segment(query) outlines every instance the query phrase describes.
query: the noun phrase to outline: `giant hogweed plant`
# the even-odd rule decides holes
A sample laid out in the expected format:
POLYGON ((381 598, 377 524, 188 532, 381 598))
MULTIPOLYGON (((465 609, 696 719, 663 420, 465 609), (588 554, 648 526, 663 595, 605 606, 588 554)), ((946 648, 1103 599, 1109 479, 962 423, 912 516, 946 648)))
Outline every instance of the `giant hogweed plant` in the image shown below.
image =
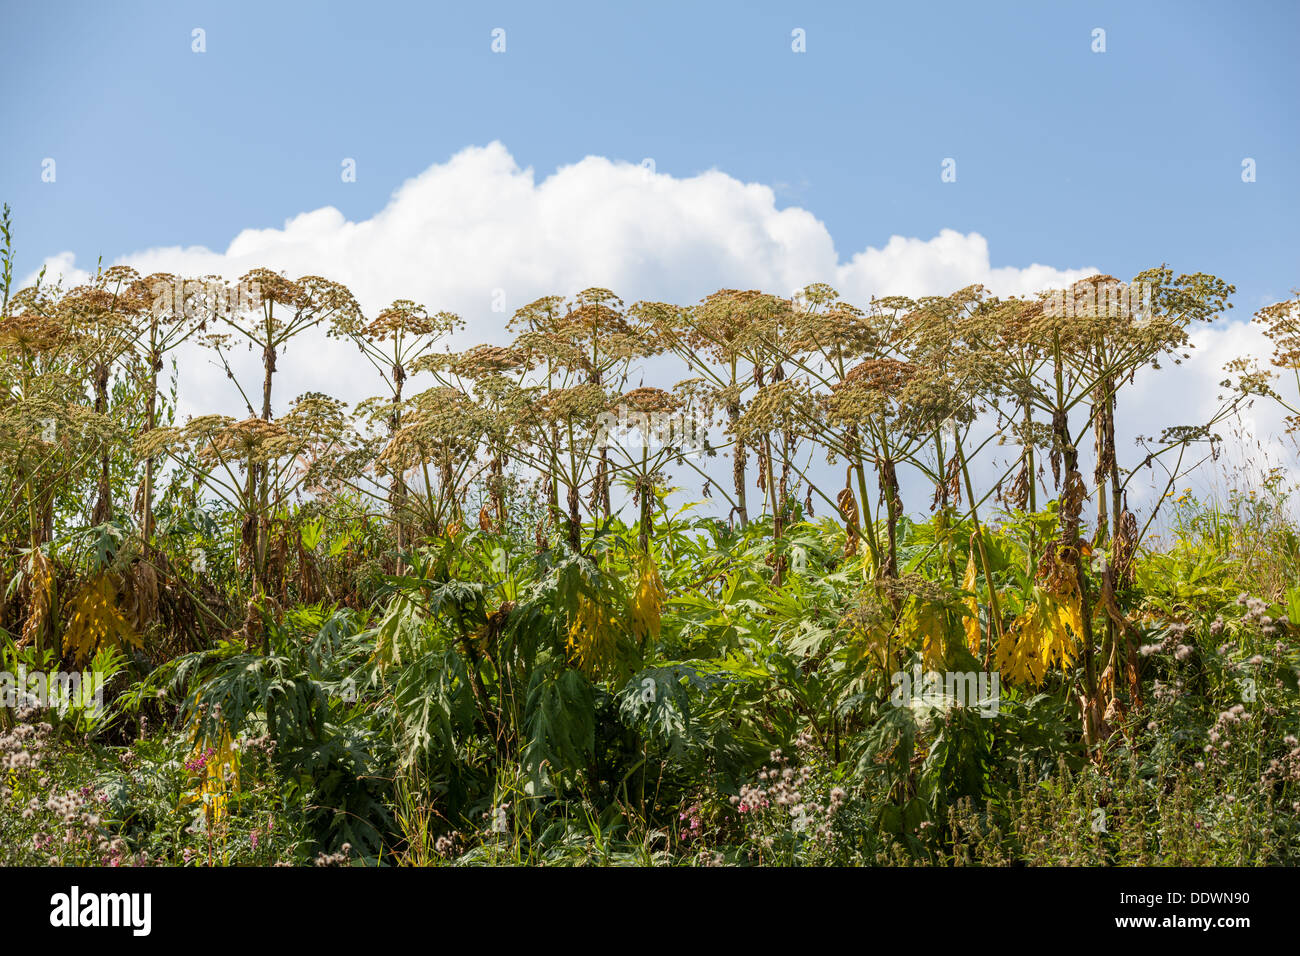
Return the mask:
MULTIPOLYGON (((885 812, 901 829, 922 800, 932 818, 943 806, 916 778, 907 741, 926 740, 941 790, 952 793, 986 754, 932 714, 913 724, 885 708, 890 673, 909 665, 997 668, 1023 705, 1045 694, 1076 713, 1082 748, 1097 760, 1149 697, 1139 653, 1151 611, 1135 574, 1160 503, 1138 515, 1127 494, 1143 474, 1170 490, 1220 444, 1216 428, 1252 396, 1285 397, 1272 378, 1246 366, 1209 420, 1171 425, 1123 456, 1117 438, 1128 385, 1186 354, 1193 324, 1220 315, 1233 288, 1211 276, 1150 269, 1134 279, 1152 288, 1148 310, 1102 308, 1117 280, 1096 275, 1069 291, 1090 306, 1062 316, 1052 295, 1001 299, 976 286, 946 296, 886 297, 857 308, 820 283, 788 299, 758 291, 722 290, 694 305, 622 301, 606 288, 540 299, 515 314, 512 343, 438 351, 462 323, 401 298, 370 319, 341 284, 258 269, 243 277, 255 299, 221 290, 219 279, 146 276, 115 266, 76 290, 45 285, 14 291, 6 217, 4 310, 0 320, 0 488, 11 505, 0 520, 10 586, 3 626, 21 642, 74 659, 157 640, 159 613, 204 621, 206 639, 251 674, 275 661, 298 604, 345 594, 364 704, 346 719, 387 740, 374 757, 444 789, 464 811, 501 789, 541 803, 563 796, 653 803, 652 777, 671 778, 687 764, 733 786, 762 749, 803 729, 834 761, 886 768, 885 812), (273 385, 303 331, 321 325, 357 344, 378 375, 380 395, 352 412, 328 395, 305 395, 276 418, 273 385), (160 593, 182 590, 171 538, 156 534, 157 511, 172 525, 180 481, 188 485, 188 507, 233 519, 237 574, 193 576, 180 597, 150 598, 145 575, 121 576, 123 561, 158 567, 160 593), (244 412, 160 422, 157 371, 173 348, 197 340, 233 378, 244 412), (635 447, 608 441, 607 422, 620 413, 717 423, 702 452, 731 456, 731 483, 718 487, 679 436, 635 447), (723 522, 669 513, 670 468, 694 470, 730 511, 723 522), (89 527, 116 527, 110 563, 63 560, 60 544, 89 527), (261 354, 261 389, 234 376, 229 349, 240 340, 261 354), (646 381, 668 352, 688 368, 684 382, 646 381), (843 467, 844 482, 819 488, 811 464, 815 454, 843 467), (902 501, 907 471, 933 489, 929 501, 902 501), (407 379, 427 372, 436 384, 411 395, 407 379), (610 490, 623 483, 633 508, 624 516, 610 490)), ((265 687, 224 719, 305 734, 265 687)), ((1277 347, 1275 370, 1293 374, 1294 302, 1259 313, 1277 347)), ((204 696, 212 671, 190 668, 196 709, 231 695, 204 696)), ((376 817, 372 845, 392 837, 376 817)), ((298 659, 273 668, 312 672, 298 659)))

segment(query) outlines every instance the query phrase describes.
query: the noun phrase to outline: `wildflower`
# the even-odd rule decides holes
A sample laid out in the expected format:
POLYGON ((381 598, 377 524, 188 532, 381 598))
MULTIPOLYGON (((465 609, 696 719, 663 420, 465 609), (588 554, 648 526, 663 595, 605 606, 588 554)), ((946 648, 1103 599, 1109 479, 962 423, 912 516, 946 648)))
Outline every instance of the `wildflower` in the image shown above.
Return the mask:
POLYGON ((435 840, 435 851, 441 856, 445 857, 449 856, 453 853, 456 841, 459 836, 459 832, 453 831, 451 833, 440 836, 435 840))

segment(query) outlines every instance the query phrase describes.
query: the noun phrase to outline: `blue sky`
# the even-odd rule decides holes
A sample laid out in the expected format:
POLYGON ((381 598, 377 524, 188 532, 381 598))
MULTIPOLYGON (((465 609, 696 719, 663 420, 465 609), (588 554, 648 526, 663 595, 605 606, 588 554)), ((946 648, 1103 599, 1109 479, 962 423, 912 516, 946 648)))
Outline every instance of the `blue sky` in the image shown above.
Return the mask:
POLYGON ((773 187, 778 207, 801 206, 824 223, 841 258, 898 235, 928 238, 946 228, 987 237, 995 265, 1095 266, 1123 277, 1165 260, 1178 270, 1215 272, 1239 286, 1238 317, 1300 283, 1296 214, 1300 207, 1300 124, 1296 123, 1300 5, 1292 3, 489 4, 351 3, 43 3, 10 6, 0 42, 6 145, 0 156, 0 197, 14 206, 21 275, 55 252, 71 250, 82 268, 149 247, 201 245, 222 250, 241 229, 276 227, 303 211, 332 205, 353 222, 376 214, 402 182, 468 146, 498 141, 541 178, 590 154, 635 163, 652 156, 659 172, 684 177, 710 169, 773 187), (340 182, 341 157, 357 159, 357 182, 340 182), (940 162, 957 159, 958 182, 940 182, 940 162), (507 53, 492 54, 490 31, 506 29, 507 53), (1257 160, 1257 182, 1241 182, 1242 158, 1257 160), (190 51, 194 27, 206 30, 207 53, 190 51), (793 28, 806 30, 807 53, 791 52, 793 28), (45 157, 57 161, 57 182, 40 181, 45 157), (1096 27, 1106 29, 1106 53, 1090 50, 1096 27))
MULTIPOLYGON (((878 294, 940 295, 979 281, 1000 295, 1057 288, 1098 270, 1125 278, 1164 261, 1177 272, 1210 271, 1239 288, 1231 317, 1194 333, 1191 361, 1141 376, 1127 393, 1122 440, 1214 416, 1225 362, 1272 349, 1249 315, 1300 285, 1300 125, 1297 121, 1299 3, 767 3, 651 4, 63 3, 55 1, 9 9, 0 42, 6 146, 0 153, 0 198, 13 205, 20 282, 42 266, 76 284, 102 261, 185 275, 236 278, 256 265, 344 281, 370 314, 398 297, 463 315, 468 327, 448 348, 505 339, 508 315, 533 298, 605 285, 623 296, 689 303, 723 286, 790 294, 810 281, 827 281, 858 305, 878 294), (942 163, 956 160, 956 182, 941 181, 942 163), (1255 161, 1256 181, 1242 182, 1243 159, 1255 161), (505 52, 492 52, 494 29, 505 29, 505 52), (55 182, 42 182, 44 160, 55 160, 55 182), (803 30, 806 52, 794 53, 792 31, 803 30), (1095 29, 1105 30, 1105 52, 1093 52, 1095 29), (340 175, 346 159, 356 161, 355 182, 340 175), (193 52, 194 29, 202 29, 206 52, 193 52)), ((351 347, 314 329, 279 366, 276 413, 302 391, 325 391, 354 403, 381 390, 351 347)), ((241 407, 223 367, 190 343, 179 353, 181 416, 241 407)), ((1294 462, 1282 434, 1279 410, 1257 404, 1239 422, 1241 454, 1294 462)), ((237 379, 262 380, 252 352, 231 356, 237 379)), ((650 369, 666 385, 682 375, 650 369)))

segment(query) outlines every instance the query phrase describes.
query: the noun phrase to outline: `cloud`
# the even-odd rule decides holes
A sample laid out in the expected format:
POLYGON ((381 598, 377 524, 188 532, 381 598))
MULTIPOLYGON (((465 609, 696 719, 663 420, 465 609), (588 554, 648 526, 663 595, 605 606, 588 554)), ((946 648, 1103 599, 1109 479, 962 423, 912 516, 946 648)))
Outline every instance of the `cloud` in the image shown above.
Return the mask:
MULTIPOLYGON (((883 249, 867 248, 841 264, 826 226, 804 208, 778 209, 772 187, 740 181, 715 169, 684 179, 592 155, 538 182, 532 168, 521 169, 501 143, 465 149, 400 186, 383 209, 366 221, 350 222, 333 206, 302 213, 278 228, 244 229, 222 253, 199 247, 160 247, 123 255, 117 260, 143 270, 234 277, 256 265, 333 277, 350 286, 368 309, 400 296, 424 300, 430 307, 457 309, 481 325, 501 324, 492 318, 493 292, 503 289, 508 311, 538 296, 595 285, 613 288, 629 300, 645 297, 691 301, 723 286, 792 290, 814 280, 836 282, 847 297, 863 299, 873 294, 939 294, 978 281, 1001 293, 1019 293, 1068 282, 1096 271, 1092 268, 992 267, 986 239, 946 229, 930 240, 893 236, 883 249)), ((45 260, 50 271, 85 276, 66 252, 45 260)))
MULTIPOLYGON (((219 274, 233 280, 254 266, 269 266, 291 275, 321 274, 345 283, 369 312, 401 296, 463 315, 468 323, 467 338, 500 341, 509 313, 543 294, 570 294, 593 284, 613 289, 629 302, 642 298, 691 302, 721 287, 761 288, 786 294, 812 281, 831 281, 849 301, 862 301, 874 294, 941 294, 977 281, 1000 293, 1020 293, 1065 283, 1096 271, 1091 268, 993 267, 985 237, 946 230, 928 240, 895 236, 881 249, 867 248, 841 263, 825 224, 800 207, 778 208, 772 187, 742 182, 716 169, 682 178, 592 155, 539 181, 532 168, 521 168, 500 142, 486 146, 467 148, 400 185, 384 208, 368 219, 351 223, 333 206, 299 214, 279 228, 251 228, 240 232, 223 252, 199 247, 160 247, 126 254, 116 259, 145 273, 161 271, 187 275, 219 274)), ((346 346, 321 339, 311 346, 320 359, 300 375, 286 362, 285 390, 322 387, 356 364, 346 346)), ((62 273, 70 282, 85 281, 87 275, 66 251, 45 260, 50 277, 62 273)))
MULTIPOLYGON (((798 205, 779 209, 772 186, 741 181, 717 169, 681 178, 592 155, 539 180, 532 168, 521 168, 501 142, 463 150, 402 184, 374 217, 353 223, 332 206, 301 213, 277 228, 245 228, 220 252, 201 247, 161 247, 130 253, 117 259, 142 271, 237 278, 255 265, 333 278, 349 286, 369 315, 398 297, 462 315, 469 323, 458 346, 506 338, 505 322, 515 309, 544 294, 570 294, 590 286, 610 287, 629 303, 642 298, 690 303, 721 287, 759 288, 786 295, 814 280, 832 283, 848 301, 863 303, 875 294, 942 294, 979 282, 998 294, 1026 294, 1066 284, 1101 270, 1090 265, 1061 267, 1039 264, 994 266, 988 242, 982 235, 945 229, 929 239, 893 235, 882 248, 866 248, 841 261, 826 225, 798 205)), ((1238 323, 1198 332, 1196 358, 1182 368, 1143 376, 1124 399, 1132 405, 1123 422, 1130 435, 1157 432, 1161 425, 1209 414, 1224 360, 1240 353, 1267 354, 1256 331, 1238 323)), ((293 342, 276 381, 276 411, 302 391, 321 389, 353 402, 378 391, 378 384, 352 347, 315 332, 293 342)), ((238 393, 209 357, 193 349, 181 352, 181 415, 230 408, 238 393)), ((47 271, 78 283, 88 276, 65 251, 46 259, 47 271)), ((259 357, 241 351, 234 368, 239 378, 260 383, 259 357)), ((1262 410, 1261 431, 1275 424, 1262 410)))
POLYGON ((52 284, 61 281, 66 288, 89 282, 92 274, 75 266, 75 254, 70 251, 64 251, 44 258, 40 268, 30 274, 18 287, 27 287, 35 284, 39 276, 44 272, 43 282, 52 284))
MULTIPOLYGON (((1274 346, 1257 323, 1232 321, 1197 327, 1190 331, 1191 344, 1190 357, 1176 367, 1166 360, 1161 369, 1144 369, 1121 395, 1123 407, 1116 421, 1121 424, 1117 433, 1121 463, 1135 464, 1142 459, 1131 441, 1138 434, 1157 436, 1162 426, 1203 424, 1212 420, 1228 396, 1221 384, 1228 376, 1223 365, 1236 357, 1253 356, 1267 369, 1274 346)), ((1232 417, 1218 422, 1212 430, 1223 439, 1219 462, 1207 463, 1178 485, 1178 491, 1190 487, 1199 496, 1212 496, 1225 506, 1232 487, 1243 491, 1273 467, 1281 468, 1292 484, 1300 480, 1295 441, 1286 434, 1285 411, 1275 402, 1257 398, 1232 417)), ((1162 488, 1168 476, 1157 466, 1146 481, 1133 480, 1134 502, 1151 502, 1153 485, 1162 488)), ((1276 383, 1284 395, 1288 389, 1286 380, 1276 383)))

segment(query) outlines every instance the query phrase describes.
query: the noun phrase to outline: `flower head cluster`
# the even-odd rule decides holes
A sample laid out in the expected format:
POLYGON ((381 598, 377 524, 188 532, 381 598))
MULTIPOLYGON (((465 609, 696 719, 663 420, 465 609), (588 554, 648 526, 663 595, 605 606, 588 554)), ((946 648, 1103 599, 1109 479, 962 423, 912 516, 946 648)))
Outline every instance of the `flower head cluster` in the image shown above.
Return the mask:
POLYGON ((1203 749, 1207 757, 1221 766, 1227 766, 1227 752, 1230 748, 1234 737, 1251 719, 1251 715, 1242 704, 1236 704, 1219 714, 1215 724, 1208 733, 1208 742, 1203 749))
POLYGON ((743 785, 738 793, 730 798, 731 803, 741 817, 753 821, 745 827, 761 848, 770 850, 783 834, 792 833, 817 843, 829 843, 834 838, 833 819, 847 801, 847 792, 836 785, 820 796, 815 792, 819 789, 811 759, 814 751, 813 738, 804 730, 794 741, 796 750, 802 759, 796 766, 779 748, 770 752, 770 762, 761 768, 755 782, 743 785))
POLYGON ((1172 653, 1179 662, 1189 659, 1194 650, 1193 646, 1185 641, 1191 627, 1185 623, 1177 622, 1170 625, 1159 642, 1143 645, 1139 648, 1139 653, 1144 657, 1160 654, 1172 653))
POLYGON ((331 853, 320 852, 315 859, 314 864, 318 867, 340 866, 347 865, 351 856, 352 848, 351 843, 343 843, 337 852, 331 853))
MULTIPOLYGON (((47 754, 53 729, 49 723, 33 724, 19 721, 10 731, 0 732, 0 769, 7 772, 20 771, 33 771, 39 768, 47 754)), ((0 776, 0 800, 7 799, 10 793, 8 783, 9 773, 0 776)), ((23 715, 30 713, 24 710, 23 715)))

